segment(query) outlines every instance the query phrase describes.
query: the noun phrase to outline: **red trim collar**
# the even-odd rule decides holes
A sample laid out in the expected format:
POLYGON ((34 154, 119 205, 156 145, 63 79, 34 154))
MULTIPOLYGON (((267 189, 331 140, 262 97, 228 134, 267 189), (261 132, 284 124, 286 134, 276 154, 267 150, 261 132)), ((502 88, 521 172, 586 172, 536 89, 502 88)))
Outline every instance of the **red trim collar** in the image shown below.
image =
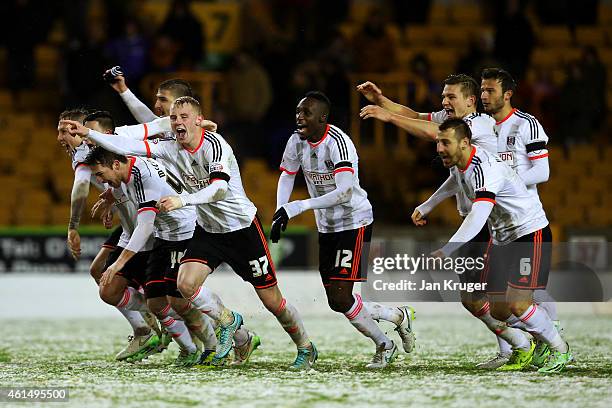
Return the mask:
POLYGON ((499 125, 505 121, 513 115, 517 110, 517 108, 513 108, 505 118, 500 121, 498 121, 497 120, 496 125, 499 125))
POLYGON ((188 151, 189 153, 193 154, 198 151, 203 144, 205 139, 205 130, 206 129, 202 128, 201 139, 198 145, 195 149, 191 150, 184 147, 184 149, 188 151))
POLYGON ((472 150, 468 161, 465 168, 463 169, 458 168, 458 170, 462 173, 466 171, 469 167, 476 152, 476 148, 473 146, 472 145, 472 150))
POLYGON ((135 163, 136 158, 132 156, 127 156, 129 160, 128 177, 126 183, 126 184, 129 183, 130 179, 131 179, 132 169, 135 163))
POLYGON ((323 142, 326 138, 328 134, 330 127, 329 125, 326 125, 326 129, 324 134, 323 137, 317 142, 313 144, 309 140, 308 143, 311 147, 316 147, 323 142))

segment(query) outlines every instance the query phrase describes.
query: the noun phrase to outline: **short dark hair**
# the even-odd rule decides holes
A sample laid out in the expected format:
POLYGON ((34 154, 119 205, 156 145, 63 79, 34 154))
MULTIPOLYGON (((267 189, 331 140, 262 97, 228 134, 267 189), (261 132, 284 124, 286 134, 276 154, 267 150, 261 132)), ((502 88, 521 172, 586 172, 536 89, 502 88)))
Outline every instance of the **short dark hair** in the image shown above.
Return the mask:
POLYGON ((444 85, 461 85, 461 91, 466 98, 471 96, 475 96, 477 100, 479 99, 480 87, 476 80, 472 77, 468 75, 464 74, 450 74, 443 82, 444 85))
POLYGON ((110 168, 115 160, 117 160, 122 163, 127 163, 127 157, 107 150, 100 146, 94 146, 90 151, 86 157, 83 163, 89 166, 98 164, 110 168))
POLYGON ((83 120, 83 124, 90 121, 97 121, 101 127, 114 133, 115 127, 115 123, 113 118, 110 112, 106 111, 96 111, 86 116, 83 120))
POLYGON ((61 112, 59 116, 59 120, 72 120, 81 122, 85 116, 86 117, 89 113, 89 111, 85 108, 81 107, 77 107, 77 108, 68 109, 61 112))
POLYGON ((494 79, 500 82, 503 94, 507 91, 512 91, 513 93, 516 91, 517 85, 515 81, 511 75, 505 70, 500 68, 487 68, 482 71, 481 78, 484 79, 494 79))
POLYGON ((159 86, 158 90, 167 90, 171 92, 175 98, 184 96, 195 97, 191 85, 187 81, 180 79, 170 79, 162 82, 159 86))
POLYGON ((331 103, 329 99, 323 92, 317 91, 310 91, 305 94, 305 98, 310 98, 314 99, 318 101, 324 105, 324 113, 329 116, 329 114, 331 110, 331 103))
POLYGON ((458 141, 466 137, 471 141, 472 135, 471 129, 463 119, 455 118, 450 118, 442 122, 439 127, 439 131, 444 131, 452 129, 455 131, 455 135, 458 141))

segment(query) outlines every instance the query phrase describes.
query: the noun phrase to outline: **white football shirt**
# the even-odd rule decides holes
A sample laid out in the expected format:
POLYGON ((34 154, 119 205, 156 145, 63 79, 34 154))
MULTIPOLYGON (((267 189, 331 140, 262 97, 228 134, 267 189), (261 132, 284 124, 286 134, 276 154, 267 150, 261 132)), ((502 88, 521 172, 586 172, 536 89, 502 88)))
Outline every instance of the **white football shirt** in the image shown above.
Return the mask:
POLYGON ((549 223, 539 199, 528 192, 524 183, 517 173, 512 169, 497 156, 477 146, 473 146, 472 154, 465 170, 461 170, 456 166, 451 168, 450 172, 461 189, 471 201, 487 200, 495 204, 488 220, 494 245, 500 245, 507 244, 521 237, 546 227, 549 223))
POLYGON ((360 187, 358 173, 358 158, 355 146, 349 136, 337 127, 332 125, 327 125, 326 132, 320 141, 314 144, 307 141, 302 141, 297 133, 293 134, 288 141, 283 156, 280 169, 290 174, 296 174, 300 167, 304 175, 310 196, 314 198, 319 197, 336 189, 334 174, 343 171, 351 171, 354 175, 351 201, 332 207, 314 210, 318 231, 325 233, 355 229, 368 225, 373 222, 373 211, 366 192, 360 187))
MULTIPOLYGON (((547 148, 548 138, 542 126, 536 118, 515 108, 510 113, 507 117, 495 124, 495 130, 498 142, 497 148, 498 154, 505 162, 519 174, 523 171, 530 169, 532 166, 531 161, 543 158, 548 157, 548 152, 547 148)), ((527 186, 530 193, 538 197, 537 184, 527 186)))

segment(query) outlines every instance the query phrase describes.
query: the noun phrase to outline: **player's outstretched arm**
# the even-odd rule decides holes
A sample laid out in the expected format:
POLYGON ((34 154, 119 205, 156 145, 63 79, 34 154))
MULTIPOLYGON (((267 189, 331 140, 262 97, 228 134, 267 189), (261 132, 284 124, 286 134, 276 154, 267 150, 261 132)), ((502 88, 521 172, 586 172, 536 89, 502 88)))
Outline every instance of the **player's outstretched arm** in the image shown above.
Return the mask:
POLYGON ((154 157, 158 150, 158 145, 151 145, 146 141, 138 141, 125 136, 104 134, 87 128, 77 121, 63 120, 59 123, 68 127, 68 131, 73 135, 78 135, 93 142, 97 145, 101 146, 110 151, 124 155, 131 154, 150 157, 154 157))
MULTIPOLYGON (((453 196, 458 192, 459 188, 455 180, 452 176, 449 176, 441 186, 423 203, 417 207, 416 207, 415 211, 420 213, 423 218, 428 214, 440 203, 446 199, 453 196)), ((414 217, 413 220, 414 223, 414 217)))
POLYGON ((336 185, 336 189, 319 197, 302 200, 298 200, 284 204, 281 208, 285 209, 289 218, 292 218, 309 209, 318 209, 327 208, 343 204, 351 200, 352 196, 354 180, 354 175, 352 171, 342 171, 335 174, 334 177, 336 185))
POLYGON ((386 110, 392 113, 394 113, 414 119, 426 119, 427 114, 417 112, 408 107, 395 102, 384 96, 381 89, 375 84, 372 82, 368 81, 358 85, 356 89, 369 101, 386 110))
POLYGON ((405 130, 409 133, 419 138, 430 141, 435 141, 439 125, 435 123, 426 120, 416 119, 390 112, 376 105, 369 105, 362 108, 360 112, 360 118, 365 119, 373 118, 390 123, 405 130))
POLYGON ((86 165, 78 165, 75 170, 75 175, 71 195, 71 210, 69 223, 68 227, 67 242, 71 254, 75 260, 78 259, 81 253, 80 242, 80 236, 78 232, 78 228, 83 211, 86 205, 90 186, 91 171, 86 165))
POLYGON ((470 212, 454 235, 450 239, 448 243, 444 247, 439 250, 444 256, 448 256, 475 237, 485 225, 490 214, 494 206, 494 203, 489 201, 475 201, 470 212))
POLYGON ((108 267, 101 277, 100 284, 102 286, 109 284, 117 273, 121 270, 130 259, 143 248, 147 241, 154 231, 154 223, 157 210, 153 209, 143 211, 139 211, 137 218, 137 224, 131 236, 130 240, 114 263, 108 267))
POLYGON ((137 98, 127 86, 124 74, 119 66, 115 66, 105 71, 103 77, 120 96, 136 120, 140 123, 144 123, 152 121, 158 118, 144 103, 137 98))
POLYGON ((190 205, 197 205, 211 203, 225 199, 225 198, 229 185, 227 181, 222 179, 216 179, 202 190, 189 194, 183 194, 176 196, 167 196, 162 198, 159 202, 160 211, 170 211, 190 205))

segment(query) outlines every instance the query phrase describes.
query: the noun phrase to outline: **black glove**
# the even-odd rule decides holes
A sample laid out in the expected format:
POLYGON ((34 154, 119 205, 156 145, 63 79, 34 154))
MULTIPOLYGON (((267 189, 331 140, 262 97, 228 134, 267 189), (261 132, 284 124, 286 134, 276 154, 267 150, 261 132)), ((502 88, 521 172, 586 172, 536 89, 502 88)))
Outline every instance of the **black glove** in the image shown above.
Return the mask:
POLYGON ((103 78, 107 83, 111 84, 117 81, 116 77, 118 76, 122 76, 124 75, 122 71, 120 66, 115 66, 103 73, 103 78))
POLYGON ((270 238, 273 243, 277 243, 279 241, 281 234, 281 230, 285 232, 289 219, 289 217, 285 209, 281 207, 274 213, 272 223, 270 238))

